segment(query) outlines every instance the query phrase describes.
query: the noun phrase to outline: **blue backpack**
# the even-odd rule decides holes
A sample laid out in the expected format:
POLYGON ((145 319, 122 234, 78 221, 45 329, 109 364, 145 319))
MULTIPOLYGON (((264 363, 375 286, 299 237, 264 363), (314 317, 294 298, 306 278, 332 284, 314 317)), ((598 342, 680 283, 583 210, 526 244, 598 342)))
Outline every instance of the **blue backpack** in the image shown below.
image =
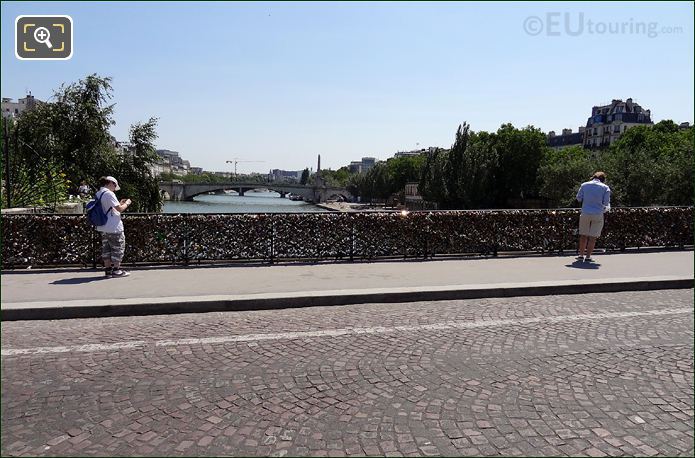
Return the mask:
MULTIPOLYGON (((88 221, 94 226, 101 226, 105 225, 108 219, 108 212, 104 212, 103 207, 101 204, 101 200, 105 192, 102 192, 100 196, 92 200, 86 205, 86 210, 88 221)), ((111 211, 111 208, 108 210, 111 211)))

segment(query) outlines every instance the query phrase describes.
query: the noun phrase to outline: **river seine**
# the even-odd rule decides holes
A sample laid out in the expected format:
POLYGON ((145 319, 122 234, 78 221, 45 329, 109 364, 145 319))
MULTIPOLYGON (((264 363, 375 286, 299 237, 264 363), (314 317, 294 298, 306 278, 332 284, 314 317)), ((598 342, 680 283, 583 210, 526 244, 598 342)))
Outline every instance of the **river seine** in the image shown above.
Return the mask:
POLYGON ((243 197, 236 194, 210 195, 197 195, 192 202, 164 201, 163 213, 271 213, 294 212, 324 212, 325 210, 314 205, 300 201, 291 201, 286 198, 281 198, 279 194, 274 192, 261 192, 247 191, 243 197))

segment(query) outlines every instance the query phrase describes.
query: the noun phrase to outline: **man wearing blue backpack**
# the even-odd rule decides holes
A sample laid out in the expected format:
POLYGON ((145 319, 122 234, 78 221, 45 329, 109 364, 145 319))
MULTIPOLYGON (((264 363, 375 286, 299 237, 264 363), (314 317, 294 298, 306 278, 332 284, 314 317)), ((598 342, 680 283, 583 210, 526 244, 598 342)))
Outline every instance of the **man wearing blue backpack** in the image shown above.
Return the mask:
POLYGON ((124 228, 121 219, 121 212, 125 211, 131 203, 131 199, 122 199, 118 201, 115 194, 120 188, 117 180, 112 176, 100 177, 100 190, 96 193, 94 201, 90 202, 87 209, 89 220, 102 235, 102 257, 105 269, 105 277, 110 278, 126 277, 130 274, 120 267, 123 258, 125 247, 125 241, 124 228))

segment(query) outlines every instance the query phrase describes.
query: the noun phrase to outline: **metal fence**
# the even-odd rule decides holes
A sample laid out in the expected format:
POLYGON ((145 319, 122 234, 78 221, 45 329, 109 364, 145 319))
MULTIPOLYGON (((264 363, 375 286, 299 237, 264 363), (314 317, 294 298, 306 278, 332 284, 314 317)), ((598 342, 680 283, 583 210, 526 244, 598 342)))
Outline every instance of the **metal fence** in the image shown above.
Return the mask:
MULTIPOLYGON (((520 252, 559 253, 576 250, 579 211, 575 209, 553 210, 508 210, 354 213, 181 214, 128 214, 123 217, 127 243, 124 264, 186 264, 221 261, 344 260, 364 260, 380 258, 428 258, 440 255, 495 255, 501 252, 520 252)), ((99 235, 81 215, 7 215, 2 217, 2 269, 31 266, 96 265, 99 257, 99 235)), ((646 207, 642 208, 615 208, 607 214, 603 233, 596 246, 612 250, 640 247, 685 247, 693 244, 693 207, 646 207)))

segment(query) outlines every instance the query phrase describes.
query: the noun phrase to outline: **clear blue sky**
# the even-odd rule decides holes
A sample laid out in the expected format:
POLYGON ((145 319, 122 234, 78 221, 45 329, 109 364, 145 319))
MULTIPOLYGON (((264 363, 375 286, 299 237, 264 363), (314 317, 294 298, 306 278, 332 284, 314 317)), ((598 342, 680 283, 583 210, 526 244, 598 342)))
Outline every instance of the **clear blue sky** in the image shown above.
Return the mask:
POLYGON ((126 140, 130 123, 159 117, 157 147, 180 151, 183 157, 208 170, 228 170, 225 160, 234 157, 266 161, 258 164, 239 164, 239 172, 316 167, 316 155, 321 154, 323 167, 336 168, 367 155, 385 159, 400 150, 429 146, 450 146, 458 123, 468 121, 474 130, 495 130, 505 121, 521 127, 532 124, 546 131, 584 125, 592 106, 630 97, 651 111, 655 120, 693 121, 693 3, 480 3, 303 3, 45 2, 2 2, 1 96, 19 98, 29 89, 38 99, 49 100, 55 88, 93 73, 113 77, 116 126, 111 131, 116 138, 126 140), (74 57, 67 62, 28 62, 14 58, 14 20, 19 14, 69 14, 74 20, 74 57), (659 33, 651 37, 637 29, 640 22, 646 28, 653 22, 659 33), (540 30, 529 16, 539 17, 544 28, 537 36, 525 33, 524 24, 533 32, 540 30), (608 30, 613 23, 627 23, 625 32, 608 30), (584 19, 582 34, 576 34, 581 13, 584 19), (567 13, 571 29, 563 28, 567 13), (662 27, 679 27, 674 33, 662 27))

